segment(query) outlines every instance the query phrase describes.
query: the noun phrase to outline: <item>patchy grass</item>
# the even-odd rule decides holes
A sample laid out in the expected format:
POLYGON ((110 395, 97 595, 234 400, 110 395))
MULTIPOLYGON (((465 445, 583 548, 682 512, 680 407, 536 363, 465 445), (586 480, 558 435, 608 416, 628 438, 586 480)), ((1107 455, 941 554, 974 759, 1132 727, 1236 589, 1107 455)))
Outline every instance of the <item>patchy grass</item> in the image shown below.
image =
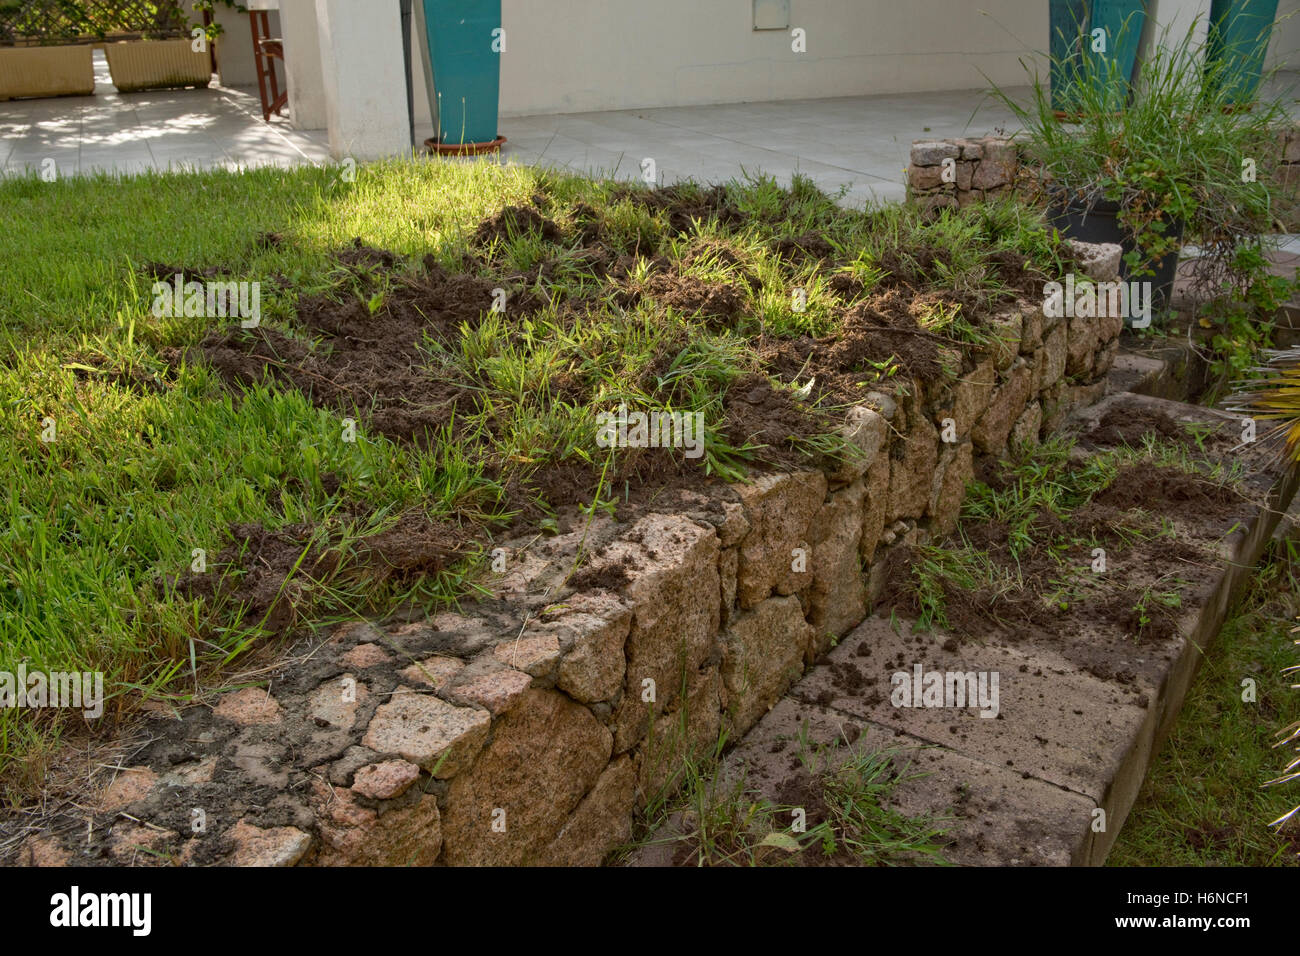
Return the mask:
POLYGON ((1280 830, 1267 825, 1293 808, 1297 800, 1294 786, 1264 787, 1265 782, 1278 776, 1294 752, 1273 748, 1278 729, 1300 718, 1300 697, 1281 671, 1297 662, 1292 629, 1300 609, 1300 548, 1291 540, 1272 546, 1251 584, 1201 665, 1174 730, 1150 768, 1146 781, 1109 857, 1110 866, 1294 866, 1300 863, 1300 829, 1293 821, 1280 830), (1254 681, 1256 700, 1243 701, 1246 680, 1254 681))
POLYGON ((710 751, 682 759, 682 772, 652 798, 637 820, 638 840, 615 855, 621 862, 639 849, 661 847, 668 851, 675 866, 776 866, 945 864, 941 851, 946 821, 938 816, 909 817, 891 806, 891 794, 900 783, 915 776, 903 754, 896 750, 874 751, 848 744, 813 744, 804 726, 796 755, 802 770, 792 781, 798 804, 775 801, 751 784, 744 767, 724 763, 725 733, 710 751))
MULTIPOLYGON (((994 607, 1005 605, 1012 616, 1044 595, 1047 605, 1065 613, 1096 591, 1097 578, 1092 564, 1099 548, 1112 556, 1139 543, 1178 538, 1176 530, 1166 516, 1140 509, 1123 514, 1084 512, 1089 519, 1077 524, 1073 519, 1129 468, 1140 464, 1198 477, 1213 487, 1231 489, 1241 477, 1241 464, 1226 464, 1203 457, 1205 433, 1190 427, 1187 442, 1165 442, 1148 432, 1136 446, 1121 444, 1078 461, 1071 459, 1073 440, 1059 435, 1035 447, 1015 450, 1001 474, 970 484, 963 506, 957 541, 914 548, 909 570, 918 627, 948 629, 957 625, 949 617, 949 604, 956 593, 974 594, 994 607), (999 547, 990 549, 991 538, 999 547)), ((1139 635, 1159 617, 1167 618, 1181 606, 1186 580, 1169 577, 1130 588, 1134 629, 1139 635)))
MULTIPOLYGON (((857 391, 899 374, 902 360, 886 354, 840 368, 835 382, 808 366, 810 336, 838 336, 849 322, 882 323, 875 297, 928 298, 913 320, 954 345, 977 346, 982 320, 1029 275, 1060 270, 1062 252, 1036 215, 1013 203, 927 216, 902 206, 846 212, 802 178, 785 190, 764 177, 719 188, 647 189, 483 162, 393 162, 361 167, 354 184, 320 168, 0 182, 0 466, 8 478, 0 508, 0 670, 103 671, 111 716, 127 714, 149 695, 188 699, 220 681, 220 670, 266 640, 362 611, 380 614, 405 601, 434 606, 475 592, 485 537, 514 520, 544 528, 563 504, 615 512, 637 486, 672 481, 686 466, 598 445, 595 415, 618 406, 702 414, 705 446, 696 477, 737 479, 768 462, 832 458, 842 451, 830 428, 835 410, 857 391), (406 307, 429 322, 396 369, 417 383, 445 383, 459 395, 447 420, 403 432, 384 425, 414 404, 397 379, 385 408, 379 392, 340 388, 330 364, 359 341, 311 322, 312 314, 389 321, 406 307), (179 271, 262 285, 261 328, 198 316, 154 316, 153 281, 179 271), (422 298, 436 273, 481 289, 506 289, 510 306, 498 314, 486 293, 464 318, 438 327, 422 298), (732 407, 737 385, 772 393, 789 418, 767 428, 732 407), (224 337, 231 355, 263 349, 257 375, 238 381, 211 363, 213 336, 224 337), (385 562, 382 544, 416 530, 427 549, 406 563, 385 562), (280 564, 265 559, 268 540, 289 554, 280 564), (564 467, 579 476, 567 484, 548 480, 564 467), (275 574, 253 582, 256 561, 275 574)), ((0 711, 0 784, 36 781, 60 727, 56 718, 0 711)))

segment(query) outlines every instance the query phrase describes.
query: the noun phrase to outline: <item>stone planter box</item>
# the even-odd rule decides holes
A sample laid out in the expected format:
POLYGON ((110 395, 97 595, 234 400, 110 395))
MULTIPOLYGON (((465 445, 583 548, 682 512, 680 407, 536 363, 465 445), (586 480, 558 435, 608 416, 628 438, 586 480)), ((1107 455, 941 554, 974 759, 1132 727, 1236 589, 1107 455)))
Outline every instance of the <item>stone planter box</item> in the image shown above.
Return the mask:
POLYGON ((92 47, 68 45, 48 47, 0 48, 0 101, 23 97, 44 97, 68 95, 90 95, 94 90, 92 47))
POLYGON ((105 52, 114 86, 121 92, 189 87, 207 87, 211 78, 211 66, 208 52, 197 53, 192 50, 190 38, 155 41, 131 41, 105 44, 105 52))

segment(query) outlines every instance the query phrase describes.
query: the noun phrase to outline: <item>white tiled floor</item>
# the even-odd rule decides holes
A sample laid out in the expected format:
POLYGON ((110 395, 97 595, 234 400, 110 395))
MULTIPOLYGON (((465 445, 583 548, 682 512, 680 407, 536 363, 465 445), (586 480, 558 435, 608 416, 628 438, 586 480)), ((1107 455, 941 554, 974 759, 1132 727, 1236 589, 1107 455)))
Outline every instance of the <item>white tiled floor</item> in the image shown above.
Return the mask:
POLYGON ((786 185, 795 172, 804 173, 832 193, 844 187, 846 203, 859 204, 866 199, 901 200, 910 143, 919 138, 985 134, 1012 123, 1010 114, 979 91, 952 92, 769 102, 503 118, 499 126, 508 139, 504 154, 508 160, 603 172, 621 178, 640 178, 643 160, 653 159, 661 185, 686 178, 717 182, 748 173, 767 173, 786 185))
MULTIPOLYGON (((795 171, 808 175, 831 194, 843 187, 845 204, 901 199, 910 144, 915 140, 1015 130, 1012 114, 980 90, 956 91, 546 115, 502 117, 499 130, 507 137, 503 161, 551 166, 630 179, 642 178, 642 161, 652 158, 660 185, 690 178, 704 182, 723 181, 750 173, 767 173, 787 185, 795 171)), ((263 123, 255 90, 217 87, 200 90, 118 93, 111 84, 102 52, 96 54, 96 95, 0 103, 0 173, 27 171, 52 158, 62 175, 100 171, 286 165, 329 161, 326 132, 294 130, 283 117, 263 123)), ((1294 112, 1296 75, 1284 74, 1273 81, 1266 95, 1284 95, 1294 112)), ((433 134, 428 122, 416 124, 417 143, 433 134)))
POLYGON ((329 160, 324 131, 294 131, 283 118, 263 123, 256 90, 214 86, 200 90, 156 91, 122 94, 112 86, 103 53, 95 52, 96 89, 95 95, 0 102, 0 173, 20 173, 39 169, 46 159, 53 159, 60 175, 154 170, 296 164, 329 160))

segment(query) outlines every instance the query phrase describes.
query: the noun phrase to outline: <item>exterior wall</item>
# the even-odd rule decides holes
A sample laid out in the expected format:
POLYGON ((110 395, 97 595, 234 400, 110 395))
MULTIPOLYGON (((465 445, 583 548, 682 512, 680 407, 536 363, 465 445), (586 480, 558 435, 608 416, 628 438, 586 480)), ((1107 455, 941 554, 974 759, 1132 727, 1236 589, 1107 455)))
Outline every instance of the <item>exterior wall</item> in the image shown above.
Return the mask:
POLYGON ((319 31, 314 0, 281 0, 281 18, 285 51, 285 66, 287 79, 289 116, 292 127, 300 129, 323 129, 327 122, 319 31))
MULTIPOLYGON (((253 54, 251 33, 248 13, 238 11, 218 3, 214 8, 214 20, 225 29, 217 43, 218 67, 222 86, 257 86, 257 77, 253 54)), ((268 14, 270 34, 273 38, 282 35, 278 10, 270 10, 268 14)))
MULTIPOLYGON (((792 53, 790 30, 752 30, 751 0, 663 0, 656 4, 612 4, 598 0, 502 0, 507 46, 502 58, 501 109, 502 116, 975 88, 1021 83, 1026 75, 1020 59, 1040 58, 1049 36, 1048 5, 1040 0, 993 0, 981 5, 954 4, 949 0, 918 0, 905 4, 876 0, 790 0, 790 25, 806 30, 807 53, 792 53)), ((318 58, 305 54, 299 33, 309 36, 315 25, 312 0, 282 0, 290 75, 290 104, 295 126, 314 129, 324 124, 324 96, 318 58)), ((1154 15, 1143 38, 1153 43, 1164 26, 1180 32, 1208 14, 1210 0, 1151 0, 1154 15)), ((1290 60, 1300 68, 1300 18, 1300 0, 1282 0, 1270 52, 1270 66, 1290 60)), ((417 128, 431 123, 419 36, 412 38, 414 112, 417 128)), ((398 48, 369 51, 370 63, 401 55, 398 48)))
POLYGON ((1014 85, 1024 74, 1019 59, 1047 46, 1049 5, 1041 0, 989 0, 980 4, 954 3, 950 0, 790 0, 790 23, 807 31, 807 53, 792 54, 790 30, 753 31, 750 0, 662 0, 653 4, 609 3, 602 0, 503 0, 503 24, 507 33, 507 51, 502 62, 502 113, 510 115, 977 88, 993 82, 1014 85))
POLYGON ((348 0, 316 0, 316 18, 318 26, 325 108, 331 155, 338 160, 350 156, 363 161, 408 153, 410 147, 399 11, 398 5, 360 5, 348 0))
POLYGON ((1270 69, 1275 67, 1295 70, 1300 68, 1300 0, 1280 0, 1277 19, 1272 34, 1266 68, 1270 69))

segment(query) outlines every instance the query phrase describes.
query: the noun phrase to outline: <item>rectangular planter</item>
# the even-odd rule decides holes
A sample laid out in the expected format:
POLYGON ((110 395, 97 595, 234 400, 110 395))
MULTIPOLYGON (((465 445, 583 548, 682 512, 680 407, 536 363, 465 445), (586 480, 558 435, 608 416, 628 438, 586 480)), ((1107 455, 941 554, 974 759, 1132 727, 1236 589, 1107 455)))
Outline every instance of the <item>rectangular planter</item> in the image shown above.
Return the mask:
POLYGON ((140 90, 177 88, 190 86, 207 87, 211 78, 211 66, 208 52, 193 52, 189 38, 152 41, 132 41, 106 44, 104 48, 114 86, 123 93, 140 90))
POLYGON ((91 46, 65 46, 10 48, 0 48, 0 101, 22 97, 45 97, 67 95, 91 95, 95 89, 91 46))

